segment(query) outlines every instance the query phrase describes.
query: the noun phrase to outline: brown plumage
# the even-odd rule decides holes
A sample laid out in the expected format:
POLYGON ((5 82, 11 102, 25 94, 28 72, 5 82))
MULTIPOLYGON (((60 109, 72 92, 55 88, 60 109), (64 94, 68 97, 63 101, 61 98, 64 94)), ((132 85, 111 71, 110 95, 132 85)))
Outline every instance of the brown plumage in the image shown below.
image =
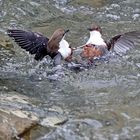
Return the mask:
MULTIPOLYGON (((95 57, 99 57, 103 55, 103 53, 101 49, 100 48, 96 48, 94 45, 90 44, 86 45, 85 45, 83 49, 83 52, 81 54, 82 57, 87 57, 85 58, 91 59, 95 57)), ((104 47, 104 46, 103 45, 103 47, 104 47)))
POLYGON ((48 42, 48 46, 47 50, 52 53, 54 53, 58 51, 59 47, 59 43, 65 34, 65 33, 64 29, 60 28, 61 29, 57 29, 53 34, 51 37, 48 42))

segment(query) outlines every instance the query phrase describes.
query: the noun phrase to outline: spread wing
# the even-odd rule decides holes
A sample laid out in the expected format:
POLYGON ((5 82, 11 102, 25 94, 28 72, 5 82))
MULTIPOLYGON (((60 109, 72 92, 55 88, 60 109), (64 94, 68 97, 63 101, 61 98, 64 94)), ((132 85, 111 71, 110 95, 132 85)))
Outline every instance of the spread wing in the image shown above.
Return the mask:
POLYGON ((12 37, 15 42, 23 49, 24 49, 30 53, 31 54, 35 54, 35 59, 37 60, 41 60, 46 54, 47 56, 47 48, 48 40, 50 40, 46 37, 45 37, 41 34, 35 32, 27 31, 20 30, 16 29, 10 29, 7 31, 7 35, 8 33, 9 37, 12 37))
POLYGON ((120 35, 114 36, 116 37, 111 38, 107 44, 108 48, 108 50, 113 49, 116 53, 120 55, 125 54, 131 49, 136 48, 134 47, 138 44, 140 44, 140 31, 131 31, 133 32, 128 32, 120 35))

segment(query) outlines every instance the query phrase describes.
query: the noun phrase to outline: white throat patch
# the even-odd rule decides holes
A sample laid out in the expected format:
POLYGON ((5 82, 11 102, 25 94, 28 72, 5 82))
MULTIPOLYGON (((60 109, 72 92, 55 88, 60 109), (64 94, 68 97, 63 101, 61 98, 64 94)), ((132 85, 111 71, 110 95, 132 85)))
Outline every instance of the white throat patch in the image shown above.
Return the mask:
POLYGON ((64 41, 64 37, 60 42, 59 44, 59 48, 58 52, 60 52, 60 53, 64 59, 68 57, 71 53, 71 48, 69 48, 69 45, 67 41, 65 39, 64 41))
POLYGON ((96 31, 91 31, 90 33, 90 37, 86 44, 90 44, 99 45, 106 45, 104 41, 100 32, 96 31))

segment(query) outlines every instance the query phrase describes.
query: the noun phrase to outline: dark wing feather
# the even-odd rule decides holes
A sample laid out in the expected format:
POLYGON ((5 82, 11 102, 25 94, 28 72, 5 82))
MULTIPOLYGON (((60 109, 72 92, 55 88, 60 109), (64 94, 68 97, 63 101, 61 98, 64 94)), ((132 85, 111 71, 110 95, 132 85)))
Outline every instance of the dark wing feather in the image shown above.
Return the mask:
POLYGON ((14 29, 9 29, 7 32, 8 35, 13 38, 13 39, 19 46, 27 51, 31 54, 35 54, 35 59, 37 60, 41 60, 46 54, 47 56, 47 49, 48 41, 49 39, 38 33, 29 31, 26 31, 14 29))
POLYGON ((134 47, 138 44, 140 44, 140 31, 131 31, 133 32, 129 32, 119 35, 118 35, 110 39, 111 40, 107 43, 108 49, 108 50, 113 49, 116 53, 120 55, 125 54, 131 49, 136 48, 134 47))

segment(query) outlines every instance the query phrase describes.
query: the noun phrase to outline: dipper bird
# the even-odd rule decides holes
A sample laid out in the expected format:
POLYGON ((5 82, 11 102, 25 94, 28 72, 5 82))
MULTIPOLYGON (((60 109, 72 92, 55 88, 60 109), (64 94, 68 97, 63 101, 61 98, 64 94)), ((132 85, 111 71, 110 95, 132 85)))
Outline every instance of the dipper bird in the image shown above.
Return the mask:
POLYGON ((88 59, 92 62, 94 58, 103 56, 104 55, 110 51, 113 50, 116 54, 121 55, 126 54, 127 51, 135 47, 134 43, 140 43, 140 31, 135 31, 129 32, 122 34, 117 35, 112 38, 108 41, 105 41, 102 37, 102 30, 100 26, 96 25, 92 25, 88 30, 90 31, 90 36, 86 44, 81 47, 83 48, 82 51, 81 56, 88 59))
POLYGON ((50 39, 46 37, 40 33, 29 31, 25 31, 17 29, 9 29, 7 32, 8 36, 13 38, 13 39, 21 48, 26 50, 27 51, 32 55, 35 54, 35 55, 34 59, 38 61, 38 60, 42 60, 46 55, 49 55, 53 60, 54 58, 54 64, 56 65, 60 64, 62 59, 63 59, 67 60, 71 55, 72 54, 72 50, 70 47, 68 42, 64 39, 66 34, 69 30, 65 30, 62 28, 60 28, 56 30, 50 38, 50 39))

